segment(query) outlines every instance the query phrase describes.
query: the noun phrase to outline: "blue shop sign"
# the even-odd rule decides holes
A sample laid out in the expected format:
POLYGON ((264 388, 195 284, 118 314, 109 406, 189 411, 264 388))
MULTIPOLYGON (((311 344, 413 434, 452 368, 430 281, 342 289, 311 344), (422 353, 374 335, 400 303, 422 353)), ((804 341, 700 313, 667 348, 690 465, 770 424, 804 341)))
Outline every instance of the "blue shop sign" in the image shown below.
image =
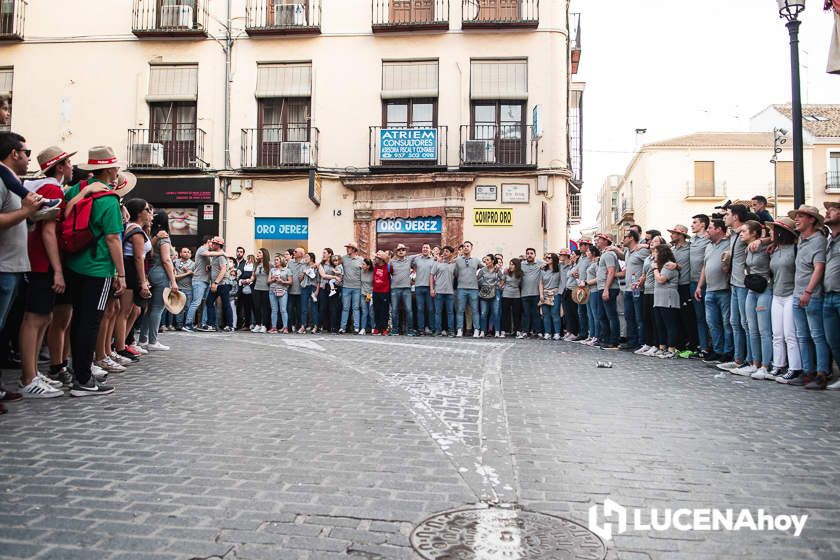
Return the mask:
POLYGON ((428 217, 424 218, 414 218, 406 219, 402 218, 386 219, 377 219, 376 228, 377 233, 423 234, 438 234, 442 233, 442 221, 441 217, 428 217))
POLYGON ((437 148, 438 144, 437 129, 433 128, 386 128, 380 130, 379 140, 380 146, 380 159, 384 161, 405 160, 437 161, 437 148))
POLYGON ((255 239, 285 239, 304 240, 308 239, 308 218, 255 218, 255 239))

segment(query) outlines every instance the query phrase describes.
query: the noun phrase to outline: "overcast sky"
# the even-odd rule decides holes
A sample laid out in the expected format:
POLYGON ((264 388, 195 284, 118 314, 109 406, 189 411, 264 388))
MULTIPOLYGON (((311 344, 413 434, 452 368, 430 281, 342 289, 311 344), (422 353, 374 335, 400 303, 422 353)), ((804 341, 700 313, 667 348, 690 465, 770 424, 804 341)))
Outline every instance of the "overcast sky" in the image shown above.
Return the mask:
MULTIPOLYGON (((638 140, 642 144, 700 131, 749 131, 749 118, 771 104, 791 102, 789 37, 774 0, 706 0, 686 1, 664 0, 572 0, 572 10, 582 13, 582 61, 577 79, 587 83, 584 98, 584 164, 583 227, 594 225, 598 210, 597 195, 608 174, 623 174, 637 145, 636 128, 647 128, 647 133, 638 140)), ((840 103, 840 77, 825 73, 832 22, 831 13, 822 11, 822 0, 807 0, 807 9, 801 16, 800 46, 803 103, 840 103)))

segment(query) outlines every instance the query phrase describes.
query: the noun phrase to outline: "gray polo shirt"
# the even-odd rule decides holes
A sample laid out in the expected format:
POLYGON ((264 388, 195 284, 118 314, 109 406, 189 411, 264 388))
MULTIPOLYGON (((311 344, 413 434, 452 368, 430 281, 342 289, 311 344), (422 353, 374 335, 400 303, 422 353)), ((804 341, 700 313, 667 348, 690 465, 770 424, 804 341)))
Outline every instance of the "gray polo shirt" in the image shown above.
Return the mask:
POLYGON ((210 272, 207 270, 211 263, 211 258, 206 253, 210 250, 204 245, 198 248, 195 255, 195 263, 194 274, 192 278, 195 283, 195 281, 210 282, 210 272))
MULTIPOLYGON (((616 273, 620 270, 618 264, 618 258, 611 250, 605 250, 602 254, 598 262, 596 274, 597 286, 597 290, 602 290, 606 289, 606 284, 608 273, 608 268, 613 267, 616 273)), ((619 286, 615 279, 614 279, 610 289, 617 289, 619 286)))
POLYGON ((796 250, 795 245, 779 245, 770 257, 770 266, 773 276, 773 295, 781 297, 792 296, 794 289, 795 261, 796 250))
POLYGON ((215 282, 222 270, 222 269, 226 267, 228 263, 227 261, 227 257, 220 255, 212 259, 210 275, 210 283, 215 282))
POLYGON ((521 266, 523 274, 521 285, 521 297, 539 296, 539 282, 541 275, 541 269, 544 263, 542 263, 535 261, 532 265, 526 261, 522 261, 521 266))
MULTIPOLYGON (((0 272, 7 273, 18 273, 30 271, 30 264, 28 254, 28 228, 26 219, 8 229, 0 230, 0 272)), ((0 213, 10 213, 21 209, 21 200, 19 196, 8 190, 4 183, 0 179, 0 213)))
POLYGON ((655 284, 656 284, 654 272, 652 267, 653 265, 653 256, 649 255, 645 260, 643 267, 643 272, 645 276, 644 288, 643 293, 647 295, 653 295, 655 292, 655 284))
POLYGON ((629 249, 625 249, 625 261, 626 265, 625 272, 625 280, 628 291, 632 291, 631 283, 640 279, 643 275, 643 268, 645 260, 650 254, 650 250, 646 248, 637 248, 634 252, 629 249))
POLYGON ((824 289, 826 293, 835 292, 840 292, 840 233, 836 236, 830 237, 827 244, 826 255, 826 269, 824 279, 824 289))
POLYGON ((300 273, 304 270, 305 266, 303 263, 293 259, 287 264, 292 276, 292 283, 287 292, 292 295, 301 295, 301 290, 300 273))
POLYGON ((445 295, 450 294, 454 294, 454 286, 453 282, 455 267, 455 262, 449 262, 439 261, 434 263, 431 274, 434 276, 435 288, 435 293, 445 295))
POLYGON ((431 255, 427 257, 420 255, 415 255, 412 259, 413 266, 416 272, 415 285, 417 287, 428 287, 430 284, 430 277, 433 266, 435 262, 433 257, 431 255))
POLYGON ((578 272, 578 281, 585 281, 586 277, 586 273, 588 269, 590 262, 589 257, 581 255, 578 260, 576 265, 578 272))
POLYGON ((373 270, 371 269, 366 271, 361 271, 361 292, 363 295, 372 294, 373 286, 373 270))
POLYGON ((563 292, 565 285, 565 276, 562 270, 553 273, 550 268, 547 267, 541 270, 541 279, 544 290, 557 290, 563 292))
POLYGON ((730 282, 732 286, 739 287, 745 287, 744 281, 745 273, 745 265, 747 248, 747 244, 742 240, 738 234, 734 234, 734 239, 730 238, 731 261, 730 276, 730 282))
POLYGON ((672 250, 676 261, 679 266, 679 274, 678 285, 689 285, 690 283, 691 270, 690 253, 690 247, 687 243, 682 246, 672 246, 672 250))
MULTIPOLYGON (((328 263, 324 264, 321 264, 325 275, 334 275, 334 269, 332 265, 328 263)), ((320 282, 320 288, 325 289, 330 279, 327 279, 322 276, 320 282)))
POLYGON ((704 265, 707 291, 720 291, 729 289, 729 274, 724 270, 722 261, 724 253, 729 250, 730 242, 729 238, 723 238, 716 244, 710 241, 706 248, 704 255, 704 265))
POLYGON ((254 271, 254 280, 253 289, 260 291, 269 291, 268 277, 270 270, 265 270, 261 264, 257 265, 254 271))
POLYGON ((680 309, 680 299, 678 289, 680 275, 678 270, 668 270, 667 268, 660 271, 660 274, 668 280, 664 283, 655 282, 653 291, 654 297, 654 307, 669 308, 680 309))
POLYGON ((699 281, 700 276, 703 266, 704 257, 706 248, 710 243, 710 241, 707 235, 700 236, 698 235, 691 239, 689 248, 690 248, 689 258, 690 262, 690 281, 695 283, 699 281))
POLYGON ((480 259, 474 256, 467 259, 459 255, 455 261, 455 272, 458 282, 458 289, 478 289, 477 276, 477 272, 481 265, 480 259))
POLYGON ((360 256, 350 257, 348 254, 341 257, 344 270, 343 283, 343 288, 356 289, 361 289, 361 266, 364 261, 360 256))
POLYGON ((756 252, 748 251, 746 258, 746 272, 749 274, 755 274, 764 277, 768 282, 768 289, 772 288, 773 275, 770 269, 770 255, 768 255, 764 246, 756 252))
POLYGON ((504 287, 502 293, 502 298, 517 298, 521 297, 521 290, 520 290, 522 278, 506 273, 503 275, 504 287))
MULTIPOLYGON (((586 270, 585 279, 588 282, 595 280, 597 281, 597 272, 598 262, 601 260, 599 259, 595 261, 590 261, 586 270)), ((594 288, 597 289, 597 286, 594 288)))
MULTIPOLYGON (((825 263, 826 259, 826 239, 819 233, 814 233, 811 237, 807 238, 800 236, 798 246, 795 262, 794 296, 797 297, 802 295, 810 282, 816 263, 825 263)), ((823 296, 823 282, 818 282, 811 295, 812 298, 818 298, 823 296)))
POLYGON ((405 257, 400 259, 396 258, 391 259, 389 263, 389 270, 391 277, 391 289, 410 288, 411 283, 410 278, 412 260, 405 257))

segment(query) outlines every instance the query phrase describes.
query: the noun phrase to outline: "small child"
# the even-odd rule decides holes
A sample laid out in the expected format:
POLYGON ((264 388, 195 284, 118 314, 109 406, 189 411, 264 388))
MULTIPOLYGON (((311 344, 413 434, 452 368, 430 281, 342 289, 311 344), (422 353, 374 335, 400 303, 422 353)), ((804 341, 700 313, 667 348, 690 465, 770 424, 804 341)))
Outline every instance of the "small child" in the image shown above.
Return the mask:
POLYGON ((339 278, 334 278, 329 280, 328 283, 330 289, 329 296, 330 298, 337 294, 336 286, 340 286, 342 282, 344 271, 341 257, 337 255, 333 255, 330 262, 333 267, 333 274, 339 278))

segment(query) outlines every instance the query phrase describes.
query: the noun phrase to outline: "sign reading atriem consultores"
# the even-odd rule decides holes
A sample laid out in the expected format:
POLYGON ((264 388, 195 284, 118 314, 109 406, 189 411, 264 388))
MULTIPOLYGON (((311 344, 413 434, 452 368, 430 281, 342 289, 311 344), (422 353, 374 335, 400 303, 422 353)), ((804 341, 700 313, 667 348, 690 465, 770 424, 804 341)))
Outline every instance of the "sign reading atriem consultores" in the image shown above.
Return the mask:
POLYGON ((384 161, 411 160, 437 161, 437 129, 431 128, 417 128, 413 129, 403 128, 385 128, 380 130, 379 140, 380 146, 380 159, 384 161))
POLYGON ((376 225, 376 229, 377 233, 424 234, 438 234, 442 233, 442 221, 441 217, 427 217, 423 218, 404 218, 382 219, 377 220, 376 225))
POLYGON ((513 210, 504 208, 475 208, 473 211, 473 225, 477 227, 513 227, 513 210))

